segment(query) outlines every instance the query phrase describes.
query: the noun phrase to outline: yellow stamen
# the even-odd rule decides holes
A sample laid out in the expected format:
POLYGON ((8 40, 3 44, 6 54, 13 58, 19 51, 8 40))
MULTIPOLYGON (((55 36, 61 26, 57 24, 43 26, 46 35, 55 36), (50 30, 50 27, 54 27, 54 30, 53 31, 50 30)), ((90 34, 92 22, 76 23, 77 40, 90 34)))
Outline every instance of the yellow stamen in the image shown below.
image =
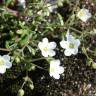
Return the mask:
POLYGON ((4 61, 1 57, 0 60, 0 65, 4 65, 4 61))
POLYGON ((48 50, 48 48, 46 47, 43 49, 46 53, 48 50))
POLYGON ((55 70, 52 66, 50 69, 50 72, 55 72, 55 70))
POLYGON ((75 47, 73 43, 70 43, 69 46, 69 48, 74 48, 75 47))
POLYGON ((80 17, 84 16, 85 14, 84 10, 83 12, 82 10, 79 14, 80 17))

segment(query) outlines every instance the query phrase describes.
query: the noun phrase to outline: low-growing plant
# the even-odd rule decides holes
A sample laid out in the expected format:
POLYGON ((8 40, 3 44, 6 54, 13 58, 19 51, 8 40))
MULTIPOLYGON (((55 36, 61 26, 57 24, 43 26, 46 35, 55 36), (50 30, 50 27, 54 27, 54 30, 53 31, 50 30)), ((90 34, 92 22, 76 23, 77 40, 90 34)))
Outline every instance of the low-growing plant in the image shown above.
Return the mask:
MULTIPOLYGON (((35 90, 35 80, 38 79, 34 74, 39 74, 39 69, 41 72, 40 74, 43 74, 43 70, 47 74, 47 78, 48 78, 52 79, 55 83, 55 78, 59 83, 58 79, 63 79, 66 81, 67 78, 71 76, 71 70, 67 75, 67 72, 70 68, 70 64, 74 64, 71 66, 79 66, 79 70, 84 60, 84 67, 88 68, 88 70, 94 70, 96 74, 96 60, 95 61, 96 55, 96 1, 94 0, 39 0, 1 0, 0 3, 0 75, 0 84, 1 84, 7 87, 7 85, 2 82, 2 81, 7 82, 13 82, 12 84, 10 83, 8 85, 8 88, 4 88, 5 89, 4 94, 6 94, 9 88, 12 91, 8 93, 10 94, 14 94, 20 96, 29 96, 26 90, 27 87, 29 88, 27 90, 31 90, 31 93, 35 90), (80 66, 77 64, 81 63, 81 65, 80 66)), ((90 96, 85 93, 87 92, 77 95, 60 95, 59 96, 88 96, 90 96)), ((48 95, 45 96, 58 96, 59 95, 56 95, 49 95, 49 92, 48 95)), ((89 82, 90 80, 89 79, 85 82, 89 82)), ((94 95, 90 95, 91 96, 96 96, 94 95)), ((34 95, 29 94, 32 96, 34 95)), ((95 74, 93 78, 95 77, 95 74)), ((42 96, 44 95, 39 95, 42 96)), ((96 94, 96 90, 95 93, 96 94)))

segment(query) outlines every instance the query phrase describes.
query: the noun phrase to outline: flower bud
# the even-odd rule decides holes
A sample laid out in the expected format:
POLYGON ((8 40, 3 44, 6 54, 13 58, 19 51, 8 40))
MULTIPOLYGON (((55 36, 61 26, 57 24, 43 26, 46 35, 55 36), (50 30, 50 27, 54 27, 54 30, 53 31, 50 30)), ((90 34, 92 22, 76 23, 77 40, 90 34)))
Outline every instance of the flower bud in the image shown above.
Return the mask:
POLYGON ((92 65, 93 68, 96 69, 96 64, 95 61, 92 65))
POLYGON ((30 89, 33 90, 34 89, 34 85, 33 84, 29 84, 30 89))
POLYGON ((18 96, 24 96, 24 90, 22 89, 21 88, 18 92, 18 96))
POLYGON ((20 63, 20 58, 18 57, 15 58, 16 63, 20 63))

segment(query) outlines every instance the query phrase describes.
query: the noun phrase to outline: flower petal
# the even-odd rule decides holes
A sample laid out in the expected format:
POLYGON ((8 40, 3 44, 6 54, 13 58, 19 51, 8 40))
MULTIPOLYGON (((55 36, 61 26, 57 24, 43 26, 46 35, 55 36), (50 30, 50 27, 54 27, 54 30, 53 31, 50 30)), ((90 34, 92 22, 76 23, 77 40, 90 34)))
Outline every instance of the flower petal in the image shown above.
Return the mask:
POLYGON ((60 75, 59 74, 55 74, 52 76, 56 79, 60 79, 60 75))
POLYGON ((71 50, 72 54, 76 55, 78 52, 78 48, 73 49, 72 52, 71 50))
POLYGON ((80 41, 81 40, 77 39, 75 41, 76 46, 80 47, 78 46, 80 46, 80 41))
POLYGON ((71 35, 67 33, 66 35, 67 41, 73 41, 74 39, 75 38, 71 35))
POLYGON ((4 66, 0 66, 0 73, 3 74, 6 72, 6 67, 4 66))
POLYGON ((48 43, 48 38, 43 38, 42 42, 45 44, 48 43))
POLYGON ((10 61, 10 56, 9 55, 5 55, 1 57, 5 58, 3 59, 6 60, 10 61))
POLYGON ((58 73, 61 74, 64 72, 64 68, 61 66, 59 66, 59 68, 58 73))
POLYGON ((91 18, 92 14, 91 16, 91 13, 87 13, 88 18, 91 18))
POLYGON ((38 44, 39 49, 42 50, 44 47, 48 47, 48 39, 46 38, 44 38, 41 43, 40 41, 38 44))
POLYGON ((39 49, 42 49, 43 47, 43 43, 41 42, 40 41, 38 45, 39 49))
POLYGON ((51 56, 55 56, 56 54, 56 52, 52 50, 49 50, 48 55, 51 56))
POLYGON ((83 22, 87 22, 88 18, 86 17, 80 17, 80 18, 83 22))
POLYGON ((52 78, 53 74, 50 70, 50 73, 49 73, 52 78))
POLYGON ((55 67, 60 65, 60 60, 58 59, 54 60, 53 59, 50 63, 50 66, 54 66, 55 67))
POLYGON ((60 45, 62 48, 67 49, 68 47, 68 42, 63 40, 60 42, 60 45))
POLYGON ((86 10, 85 8, 86 15, 89 19, 92 15, 87 8, 86 10))
POLYGON ((65 55, 67 56, 71 56, 72 54, 70 50, 71 49, 66 49, 64 52, 65 55))
POLYGON ((48 46, 47 42, 45 45, 43 42, 39 42, 38 46, 40 50, 41 50, 46 47, 48 47, 48 46))
POLYGON ((12 67, 12 63, 10 62, 6 62, 6 66, 5 64, 6 68, 8 68, 8 69, 12 67))
POLYGON ((42 51, 42 55, 45 57, 48 57, 48 52, 42 51))
POLYGON ((54 42, 50 42, 48 46, 49 46, 50 49, 55 49, 56 47, 56 43, 54 42))

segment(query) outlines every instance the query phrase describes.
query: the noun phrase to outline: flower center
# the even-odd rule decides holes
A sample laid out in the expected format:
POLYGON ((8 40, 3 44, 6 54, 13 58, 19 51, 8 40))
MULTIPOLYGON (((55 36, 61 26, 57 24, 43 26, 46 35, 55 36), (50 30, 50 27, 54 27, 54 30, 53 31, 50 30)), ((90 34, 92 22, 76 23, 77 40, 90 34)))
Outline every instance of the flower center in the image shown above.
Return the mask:
POLYGON ((84 10, 83 12, 82 10, 79 14, 80 17, 84 16, 85 14, 84 10))
POLYGON ((5 62, 4 61, 1 57, 0 59, 0 65, 4 65, 5 62))
POLYGON ((50 72, 55 72, 55 68, 51 67, 50 70, 50 72))
POLYGON ((46 53, 48 50, 48 48, 46 47, 43 49, 46 53))
POLYGON ((69 46, 69 48, 74 48, 75 47, 73 43, 70 43, 69 46))

